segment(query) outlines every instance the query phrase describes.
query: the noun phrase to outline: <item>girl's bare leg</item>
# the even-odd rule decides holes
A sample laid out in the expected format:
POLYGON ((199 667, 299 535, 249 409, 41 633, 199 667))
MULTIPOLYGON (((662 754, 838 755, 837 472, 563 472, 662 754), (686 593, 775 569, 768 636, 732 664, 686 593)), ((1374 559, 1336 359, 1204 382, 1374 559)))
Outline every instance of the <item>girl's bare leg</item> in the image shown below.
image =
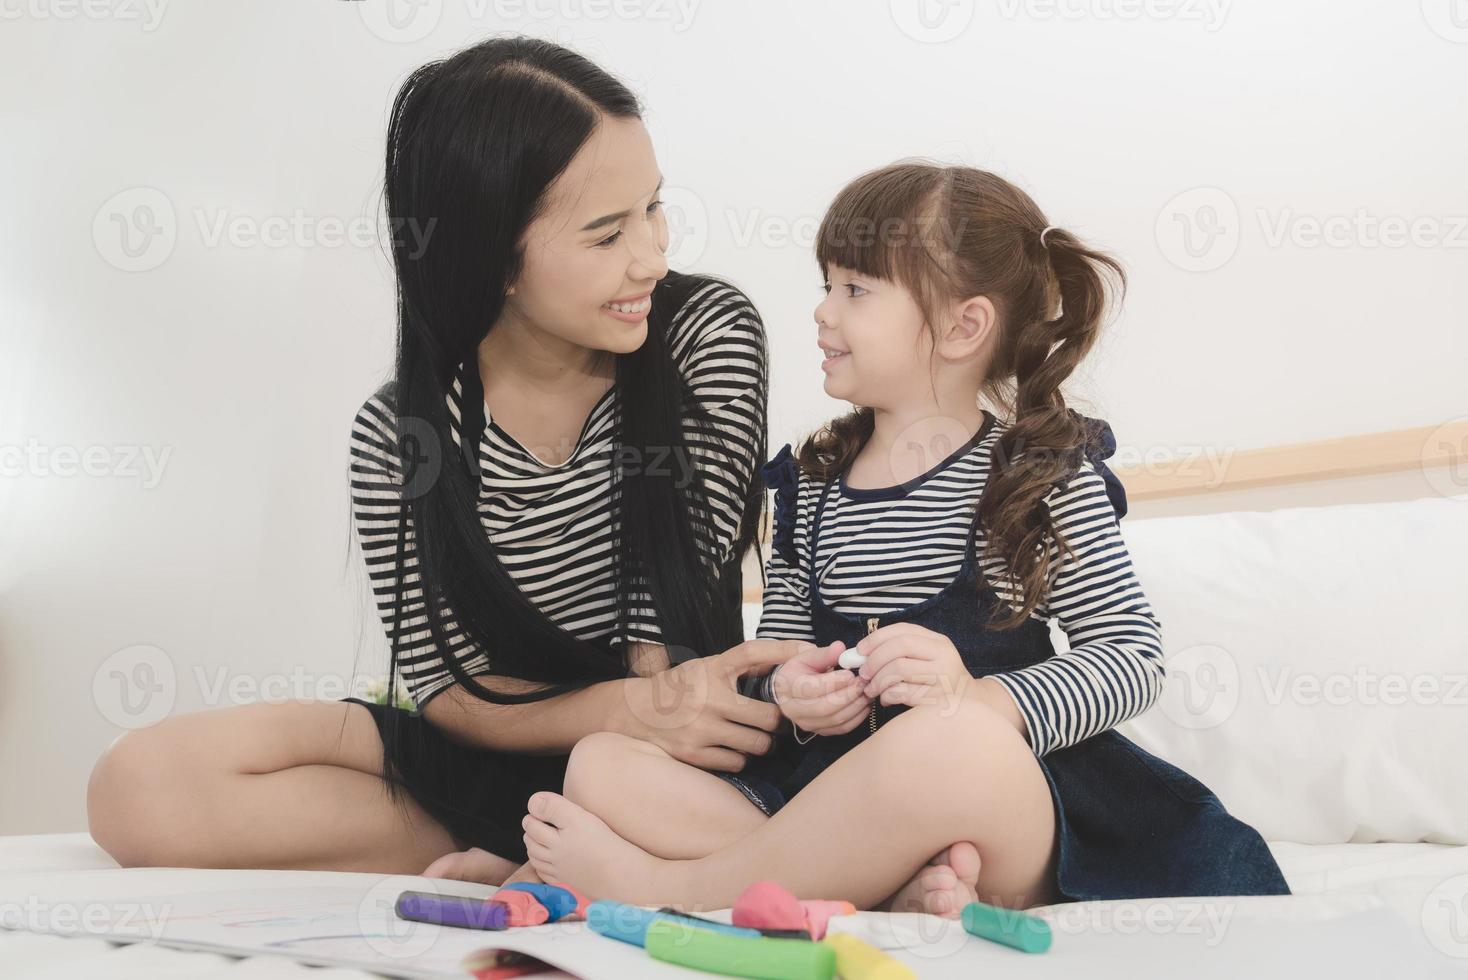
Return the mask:
MULTIPOLYGON (((607 822, 621 836, 657 857, 673 859, 704 856, 744 836, 768 818, 731 785, 701 769, 680 762, 652 743, 610 732, 598 732, 580 739, 569 755, 564 784, 565 796, 607 822)), ((482 872, 497 870, 487 852, 468 851, 442 857, 423 873, 431 876, 483 881, 482 872)), ((543 880, 529 861, 498 883, 537 882, 543 880)))
MULTIPOLYGON (((769 818, 729 783, 701 769, 680 762, 655 745, 613 733, 599 733, 578 742, 569 759, 564 790, 566 798, 603 820, 618 835, 653 855, 667 859, 701 858, 729 845, 757 829, 769 818)), ((980 865, 979 855, 972 844, 964 840, 934 856, 901 890, 878 905, 897 911, 921 911, 956 917, 964 904, 974 899, 980 865)), ((504 881, 541 881, 531 861, 504 881)), ((527 849, 534 844, 527 834, 527 849)))
MULTIPOLYGON (((465 845, 409 798, 404 808, 390 801, 379 777, 383 763, 381 739, 366 707, 342 701, 292 701, 246 705, 170 717, 151 727, 127 733, 109 747, 95 766, 88 787, 89 824, 93 838, 123 866, 313 869, 418 874, 433 858, 465 845)), ((484 874, 509 874, 515 863, 499 858, 483 867, 484 874)))
POLYGON ((955 706, 918 706, 902 714, 843 757, 773 817, 743 837, 701 858, 664 860, 619 837, 607 823, 560 794, 540 793, 532 797, 526 826, 532 864, 543 878, 565 881, 591 895, 640 904, 668 904, 691 911, 729 907, 749 882, 775 878, 801 898, 845 898, 865 909, 876 907, 953 841, 974 841, 982 858, 976 893, 984 902, 1018 908, 1055 901, 1055 815, 1047 783, 1023 737, 988 708, 965 701, 955 706))

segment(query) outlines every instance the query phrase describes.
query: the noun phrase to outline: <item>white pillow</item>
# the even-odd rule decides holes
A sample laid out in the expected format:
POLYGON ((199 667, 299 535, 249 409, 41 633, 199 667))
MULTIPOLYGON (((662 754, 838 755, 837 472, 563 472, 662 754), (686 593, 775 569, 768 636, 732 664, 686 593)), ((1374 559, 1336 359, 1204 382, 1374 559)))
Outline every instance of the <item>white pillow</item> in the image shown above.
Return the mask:
POLYGON ((1232 813, 1254 826, 1266 839, 1313 843, 1394 841, 1468 844, 1468 601, 1468 495, 1399 502, 1122 521, 1122 530, 1144 589, 1162 623, 1168 678, 1159 704, 1118 730, 1208 784, 1232 813))

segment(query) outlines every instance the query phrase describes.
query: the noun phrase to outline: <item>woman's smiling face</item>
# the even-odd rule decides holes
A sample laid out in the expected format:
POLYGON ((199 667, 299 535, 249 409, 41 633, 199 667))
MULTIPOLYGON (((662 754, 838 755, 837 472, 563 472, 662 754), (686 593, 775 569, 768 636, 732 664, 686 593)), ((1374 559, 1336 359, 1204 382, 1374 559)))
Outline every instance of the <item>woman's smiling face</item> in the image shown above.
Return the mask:
POLYGON ((911 390, 928 382, 933 342, 920 308, 908 290, 898 284, 836 266, 827 267, 826 296, 813 312, 818 327, 817 342, 823 353, 824 389, 830 396, 866 407, 879 408, 901 403, 911 390))
POLYGON ((522 239, 524 256, 521 272, 506 300, 506 313, 547 334, 584 348, 621 354, 637 350, 646 339, 651 296, 655 284, 667 274, 668 230, 659 197, 662 180, 648 133, 640 118, 603 117, 566 169, 547 190, 543 213, 532 222, 522 239))

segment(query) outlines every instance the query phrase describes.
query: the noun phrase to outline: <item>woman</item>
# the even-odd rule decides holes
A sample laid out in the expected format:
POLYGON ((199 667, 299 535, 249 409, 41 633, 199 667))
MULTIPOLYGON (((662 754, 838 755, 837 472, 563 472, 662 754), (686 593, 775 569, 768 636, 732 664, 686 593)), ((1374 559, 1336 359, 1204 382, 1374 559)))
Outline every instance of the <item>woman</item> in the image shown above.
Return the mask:
POLYGON ((351 431, 354 517, 394 656, 423 714, 384 710, 358 701, 250 705, 178 717, 122 737, 99 761, 88 788, 93 836, 123 864, 351 869, 414 873, 455 848, 491 845, 510 868, 524 861, 519 824, 529 793, 558 784, 566 755, 582 734, 621 729, 707 764, 733 768, 768 746, 776 709, 736 694, 737 676, 784 658, 791 645, 741 644, 739 563, 756 534, 763 494, 753 468, 763 454, 767 387, 763 327, 746 297, 717 280, 668 273, 657 164, 634 96, 616 80, 573 52, 534 39, 493 39, 411 73, 394 101, 387 143, 385 202, 394 230, 413 222, 420 236, 395 234, 399 337, 395 377, 362 406, 351 431), (652 706, 680 687, 707 690, 704 709, 670 727, 652 706), (423 590, 444 600, 424 610, 423 590))
POLYGON ((96 765, 87 793, 92 836, 123 865, 307 868, 417 874, 448 852, 468 853, 452 872, 496 883, 526 861, 521 822, 533 792, 560 789, 570 749, 593 732, 622 732, 694 765, 734 772, 771 746, 779 709, 738 693, 740 677, 761 674, 799 652, 798 642, 741 642, 739 562, 755 537, 764 497, 754 467, 765 455, 766 366, 763 327, 746 297, 718 280, 668 273, 658 166, 632 94, 584 58, 544 41, 494 38, 413 72, 395 98, 387 140, 386 205, 394 230, 416 221, 416 234, 394 242, 399 331, 395 378, 365 402, 352 427, 354 517, 393 656, 422 712, 415 715, 357 701, 256 704, 174 717, 119 739, 96 765))

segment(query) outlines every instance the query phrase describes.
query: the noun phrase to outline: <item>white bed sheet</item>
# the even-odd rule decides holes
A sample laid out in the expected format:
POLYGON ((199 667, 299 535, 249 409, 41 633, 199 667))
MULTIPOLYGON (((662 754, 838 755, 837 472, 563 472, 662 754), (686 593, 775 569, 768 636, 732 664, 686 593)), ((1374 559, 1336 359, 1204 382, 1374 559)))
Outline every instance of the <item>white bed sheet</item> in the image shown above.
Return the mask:
MULTIPOLYGON (((1431 976, 1468 976, 1468 922, 1442 917, 1463 916, 1468 908, 1468 847, 1432 844, 1356 844, 1314 845, 1274 842, 1270 845, 1297 899, 1262 899, 1245 905, 1255 916, 1262 907, 1282 922, 1305 921, 1351 907, 1351 896, 1364 896, 1363 903, 1384 909, 1407 930, 1392 933, 1404 944, 1401 953, 1431 967, 1431 976)), ((28 977, 209 978, 311 977, 317 980, 366 980, 379 975, 353 969, 313 967, 274 956, 237 957, 175 949, 145 943, 120 944, 92 937, 65 937, 0 929, 0 960, 6 976, 28 977)), ((0 895, 9 894, 3 882, 44 882, 49 889, 61 887, 74 872, 113 869, 117 865, 84 833, 0 837, 0 895)), ((1176 964, 1156 963, 1156 974, 1142 946, 1127 964, 1127 975, 1142 980, 1153 975, 1176 977, 1176 964)), ((236 876, 243 883, 252 872, 206 872, 212 876, 236 876)), ((1255 976, 1283 976, 1262 964, 1255 976)), ((134 878, 134 889, 146 892, 147 877, 134 878)), ((1089 903, 1099 915, 1114 903, 1089 903)), ((1039 957, 1015 964, 1040 968, 1039 957)), ((1362 963, 1363 969, 1379 975, 1379 967, 1362 963)), ((1030 975, 1020 968, 1013 975, 1030 975)))

